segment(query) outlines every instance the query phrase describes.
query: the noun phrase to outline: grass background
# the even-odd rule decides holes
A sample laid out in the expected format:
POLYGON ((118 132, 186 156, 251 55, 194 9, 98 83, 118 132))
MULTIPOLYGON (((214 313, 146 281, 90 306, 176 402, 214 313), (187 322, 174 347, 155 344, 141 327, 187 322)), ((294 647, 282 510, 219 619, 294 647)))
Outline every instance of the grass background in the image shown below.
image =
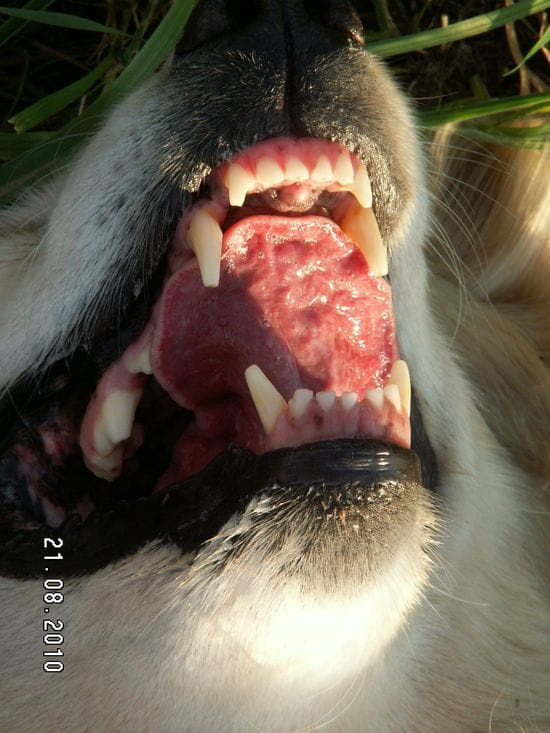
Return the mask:
MULTIPOLYGON (((62 164, 92 133, 116 100, 153 72, 174 47, 197 0, 27 0, 0 7, 0 200, 9 201, 21 186, 62 164)), ((365 24, 368 49, 387 59, 402 86, 417 102, 420 126, 428 130, 443 124, 460 125, 462 134, 482 140, 541 148, 550 141, 548 53, 550 0, 505 0, 504 4, 488 0, 371 0, 355 3, 365 24)))

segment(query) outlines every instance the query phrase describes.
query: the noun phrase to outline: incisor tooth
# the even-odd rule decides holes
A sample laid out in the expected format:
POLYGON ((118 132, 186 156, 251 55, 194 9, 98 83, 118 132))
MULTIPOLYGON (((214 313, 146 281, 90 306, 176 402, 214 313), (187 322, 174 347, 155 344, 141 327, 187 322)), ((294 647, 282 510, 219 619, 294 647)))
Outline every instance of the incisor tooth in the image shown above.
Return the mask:
POLYGON ((354 179, 354 172, 349 153, 343 151, 338 158, 334 167, 334 177, 341 185, 349 185, 353 183, 354 179))
POLYGON ((313 398, 313 392, 308 389, 297 389, 293 396, 289 401, 289 409, 291 416, 297 419, 303 416, 313 398))
POLYGON ((294 182, 301 182, 309 179, 309 171, 305 165, 296 156, 291 156, 286 160, 285 171, 285 177, 287 181, 294 182))
POLYGON ((396 384, 399 390, 401 403, 410 418, 411 398, 411 387, 409 370, 405 360, 396 360, 393 364, 388 384, 396 384))
POLYGON ((367 390, 365 393, 365 400, 373 407, 378 411, 382 409, 383 406, 384 396, 382 388, 374 388, 376 389, 367 390))
POLYGON ((311 174, 311 179, 316 182, 325 183, 333 180, 334 174, 331 163, 325 155, 320 155, 314 168, 311 174))
POLYGON ((321 391, 316 393, 315 397, 317 401, 323 410, 327 412, 332 408, 335 402, 336 396, 334 392, 330 391, 321 391))
POLYGON ((402 412, 401 411, 401 402, 400 398, 399 389, 396 384, 389 384, 385 386, 383 391, 385 399, 393 405, 398 413, 402 412))
POLYGON ((215 287, 219 286, 221 263, 221 256, 223 233, 220 225, 209 207, 203 207, 194 214, 191 220, 187 234, 187 241, 197 258, 204 287, 215 287))
POLYGON ((354 392, 344 392, 341 398, 341 402, 343 409, 347 412, 351 411, 356 404, 358 400, 358 395, 354 392))
POLYGON ((355 173, 354 179, 351 187, 351 191, 361 206, 367 209, 372 207, 372 192, 370 180, 365 167, 362 164, 355 173))
POLYGON ((255 177, 241 166, 237 164, 231 164, 227 170, 225 182, 228 189, 229 200, 230 206, 242 206, 248 193, 256 188, 256 181, 255 177))
POLYGON ((257 365, 251 365, 245 371, 245 378, 253 400, 266 434, 271 433, 280 414, 287 406, 287 402, 257 365))
POLYGON ((265 156, 258 161, 256 169, 256 179, 262 188, 267 189, 274 187, 283 182, 284 178, 284 174, 281 168, 276 161, 269 157, 265 156))
POLYGON ((362 253, 369 266, 369 271, 378 276, 388 275, 388 262, 385 248, 372 208, 367 209, 355 204, 347 212, 340 223, 340 228, 357 246, 362 253))

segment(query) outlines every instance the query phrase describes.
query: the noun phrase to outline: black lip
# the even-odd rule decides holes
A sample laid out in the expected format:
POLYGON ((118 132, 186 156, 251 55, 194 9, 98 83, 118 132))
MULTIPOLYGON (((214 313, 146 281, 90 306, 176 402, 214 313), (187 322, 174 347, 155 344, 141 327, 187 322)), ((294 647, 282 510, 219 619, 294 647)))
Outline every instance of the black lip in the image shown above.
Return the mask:
POLYGON ((63 538, 63 558, 58 572, 65 577, 90 573, 135 552, 146 543, 154 540, 174 542, 184 552, 194 552, 207 540, 214 536, 234 514, 242 511, 253 497, 273 489, 297 492, 306 500, 307 492, 313 487, 329 494, 345 491, 352 502, 354 496, 363 496, 386 482, 420 482, 420 461, 414 452, 380 441, 356 438, 325 441, 293 448, 286 448, 258 456, 237 446, 229 446, 201 472, 159 493, 128 502, 120 501, 109 507, 99 507, 85 522, 77 515, 71 515, 58 529, 43 527, 36 530, 23 530, 0 537, 4 550, 0 563, 0 574, 21 577, 39 577, 43 571, 42 555, 45 537, 63 538))

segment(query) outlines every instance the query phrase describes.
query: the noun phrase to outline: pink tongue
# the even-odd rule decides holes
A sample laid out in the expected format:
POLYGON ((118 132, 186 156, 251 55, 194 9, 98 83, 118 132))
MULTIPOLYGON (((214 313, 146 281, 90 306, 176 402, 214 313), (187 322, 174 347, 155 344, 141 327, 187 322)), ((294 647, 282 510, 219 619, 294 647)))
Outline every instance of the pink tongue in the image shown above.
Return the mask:
POLYGON ((297 218, 264 215, 249 217, 236 223, 224 234, 220 286, 216 288, 204 288, 195 260, 174 274, 165 285, 157 311, 152 353, 152 365, 156 378, 177 403, 191 410, 224 397, 249 395, 243 374, 250 364, 258 364, 287 401, 300 386, 316 391, 325 390, 359 392, 384 385, 397 354, 389 285, 381 278, 370 275, 364 258, 334 222, 322 217, 312 216, 297 218))

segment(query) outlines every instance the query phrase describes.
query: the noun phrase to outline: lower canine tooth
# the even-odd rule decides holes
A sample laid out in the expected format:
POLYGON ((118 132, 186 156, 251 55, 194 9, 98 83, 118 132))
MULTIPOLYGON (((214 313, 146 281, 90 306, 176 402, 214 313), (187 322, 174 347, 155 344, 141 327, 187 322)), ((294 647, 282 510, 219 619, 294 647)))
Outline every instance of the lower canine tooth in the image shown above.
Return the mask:
POLYGON ((306 389, 297 389, 293 396, 289 401, 289 409, 291 416, 297 419, 303 416, 313 398, 313 391, 306 389))
POLYGON ((215 287, 219 286, 221 263, 221 256, 223 233, 220 225, 211 210, 206 206, 197 211, 192 217, 187 234, 187 241, 197 258, 204 287, 215 287))
POLYGON ((340 224, 342 230, 357 246, 362 253, 369 266, 369 271, 378 276, 388 275, 388 262, 385 247, 372 208, 364 208, 358 205, 353 205, 344 216, 340 224))
POLYGON ((250 365, 245 372, 245 378, 255 406, 265 431, 269 435, 272 431, 278 418, 281 413, 287 406, 287 402, 257 365, 250 365))
POLYGON ((383 391, 385 399, 392 404, 398 413, 402 412, 401 411, 401 401, 399 391, 399 389, 396 384, 389 384, 385 386, 383 391))
POLYGON ((401 402, 406 411, 408 416, 410 417, 411 402, 411 388, 410 377, 408 367, 404 360, 397 360, 393 365, 389 380, 389 384, 395 384, 398 388, 401 402))
POLYGON ((130 437, 134 420, 135 411, 142 394, 142 390, 124 390, 120 389, 113 392, 106 398, 101 408, 101 414, 99 420, 101 428, 113 445, 116 445, 126 440, 130 437))

